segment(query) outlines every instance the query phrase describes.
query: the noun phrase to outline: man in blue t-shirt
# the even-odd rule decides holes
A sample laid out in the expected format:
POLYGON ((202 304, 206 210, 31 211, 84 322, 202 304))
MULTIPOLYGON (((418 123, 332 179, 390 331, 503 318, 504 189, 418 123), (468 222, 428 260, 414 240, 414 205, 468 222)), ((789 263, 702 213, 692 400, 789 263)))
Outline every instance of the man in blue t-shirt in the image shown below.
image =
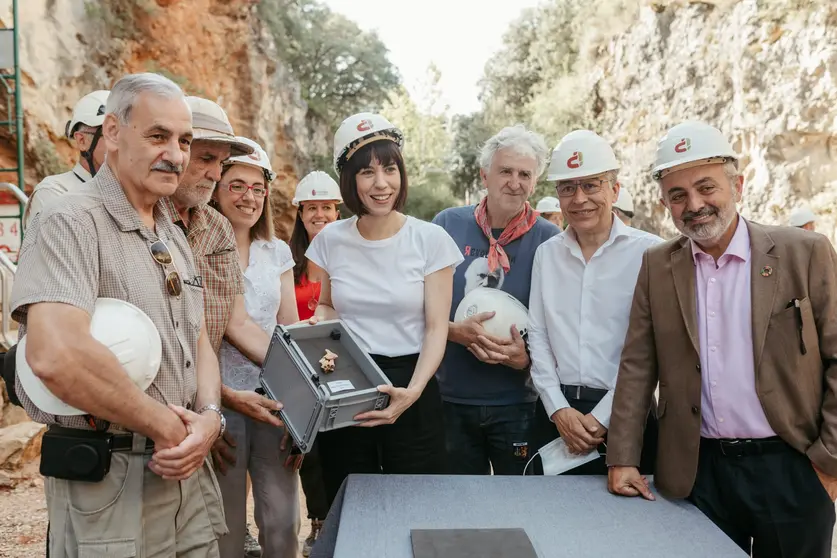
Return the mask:
POLYGON ((528 307, 533 260, 537 247, 561 231, 557 226, 538 217, 527 201, 546 165, 548 150, 541 136, 519 125, 505 128, 485 143, 480 158, 480 175, 488 194, 478 205, 445 209, 432 221, 444 228, 458 245, 465 259, 455 271, 448 346, 437 376, 444 402, 449 466, 453 474, 523 474, 526 463, 539 446, 536 438, 537 412, 545 415, 529 375, 530 362, 524 339, 515 331, 507 339, 490 336, 481 324, 493 314, 478 314, 458 323, 453 322, 455 312, 466 293, 477 287, 497 288, 510 294, 528 307))

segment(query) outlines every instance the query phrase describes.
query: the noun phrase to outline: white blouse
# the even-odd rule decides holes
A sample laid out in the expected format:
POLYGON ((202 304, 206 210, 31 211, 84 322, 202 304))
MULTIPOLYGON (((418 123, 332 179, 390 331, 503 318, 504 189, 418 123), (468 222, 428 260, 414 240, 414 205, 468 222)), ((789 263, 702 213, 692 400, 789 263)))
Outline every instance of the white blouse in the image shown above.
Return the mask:
MULTIPOLYGON (((277 315, 281 301, 281 289, 280 278, 283 273, 293 268, 294 263, 291 251, 288 245, 277 237, 270 241, 256 240, 251 243, 248 266, 244 273, 245 290, 244 295, 245 308, 251 319, 270 335, 277 324, 277 315)), ((220 365, 223 384, 236 390, 252 390, 259 386, 258 380, 260 368, 224 339, 220 351, 220 365)))

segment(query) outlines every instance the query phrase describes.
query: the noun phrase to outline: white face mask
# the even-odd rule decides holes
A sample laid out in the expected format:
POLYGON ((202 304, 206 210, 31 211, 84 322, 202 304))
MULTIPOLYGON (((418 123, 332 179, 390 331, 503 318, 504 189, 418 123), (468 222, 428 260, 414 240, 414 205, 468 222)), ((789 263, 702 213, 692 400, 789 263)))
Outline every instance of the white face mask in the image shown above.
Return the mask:
POLYGON ((536 454, 541 456, 544 475, 557 475, 598 459, 600 456, 596 448, 586 455, 578 455, 570 453, 562 437, 556 439, 542 447, 536 454))

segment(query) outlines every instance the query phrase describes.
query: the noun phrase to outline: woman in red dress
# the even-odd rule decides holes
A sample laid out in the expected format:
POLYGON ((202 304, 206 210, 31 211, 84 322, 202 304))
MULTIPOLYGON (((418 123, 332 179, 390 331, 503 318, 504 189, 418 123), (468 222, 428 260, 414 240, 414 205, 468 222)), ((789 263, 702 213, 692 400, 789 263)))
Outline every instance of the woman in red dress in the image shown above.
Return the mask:
MULTIPOLYGON (((329 175, 321 171, 314 171, 303 178, 297 186, 293 203, 298 209, 290 245, 295 264, 293 270, 296 299, 300 320, 308 320, 314 313, 320 293, 320 284, 317 266, 307 260, 305 253, 314 237, 328 224, 339 218, 338 204, 342 202, 339 186, 329 175)), ((300 470, 301 483, 307 502, 308 514, 312 527, 303 547, 303 555, 308 556, 328 511, 328 504, 323 481, 316 441, 313 448, 306 456, 300 470)))

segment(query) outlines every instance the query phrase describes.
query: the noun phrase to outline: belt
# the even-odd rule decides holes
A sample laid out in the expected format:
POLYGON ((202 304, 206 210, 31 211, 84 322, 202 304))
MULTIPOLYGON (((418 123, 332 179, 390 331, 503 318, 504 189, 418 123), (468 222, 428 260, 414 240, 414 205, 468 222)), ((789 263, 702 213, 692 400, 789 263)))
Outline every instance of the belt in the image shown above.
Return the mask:
POLYGON ((795 450, 778 436, 756 439, 721 439, 701 438, 701 446, 708 447, 717 451, 726 457, 740 457, 789 452, 795 450))
POLYGON ((597 403, 608 393, 608 389, 593 388, 576 385, 567 385, 561 384, 561 390, 567 399, 597 403))
MULTIPOLYGON (((134 434, 115 434, 113 435, 111 448, 113 452, 128 452, 132 451, 134 434)), ((151 453, 154 449, 154 444, 153 440, 146 438, 145 447, 145 453, 151 453)))
MULTIPOLYGON (((82 439, 86 436, 93 437, 97 437, 97 434, 103 436, 111 436, 111 443, 110 448, 112 452, 130 452, 133 448, 133 441, 135 434, 128 432, 124 433, 102 432, 98 433, 92 430, 83 430, 70 428, 53 424, 48 426, 48 430, 55 433, 62 433, 72 436, 76 436, 82 439)), ((154 449, 154 444, 153 440, 147 438, 145 442, 145 448, 144 453, 151 453, 154 449)))

